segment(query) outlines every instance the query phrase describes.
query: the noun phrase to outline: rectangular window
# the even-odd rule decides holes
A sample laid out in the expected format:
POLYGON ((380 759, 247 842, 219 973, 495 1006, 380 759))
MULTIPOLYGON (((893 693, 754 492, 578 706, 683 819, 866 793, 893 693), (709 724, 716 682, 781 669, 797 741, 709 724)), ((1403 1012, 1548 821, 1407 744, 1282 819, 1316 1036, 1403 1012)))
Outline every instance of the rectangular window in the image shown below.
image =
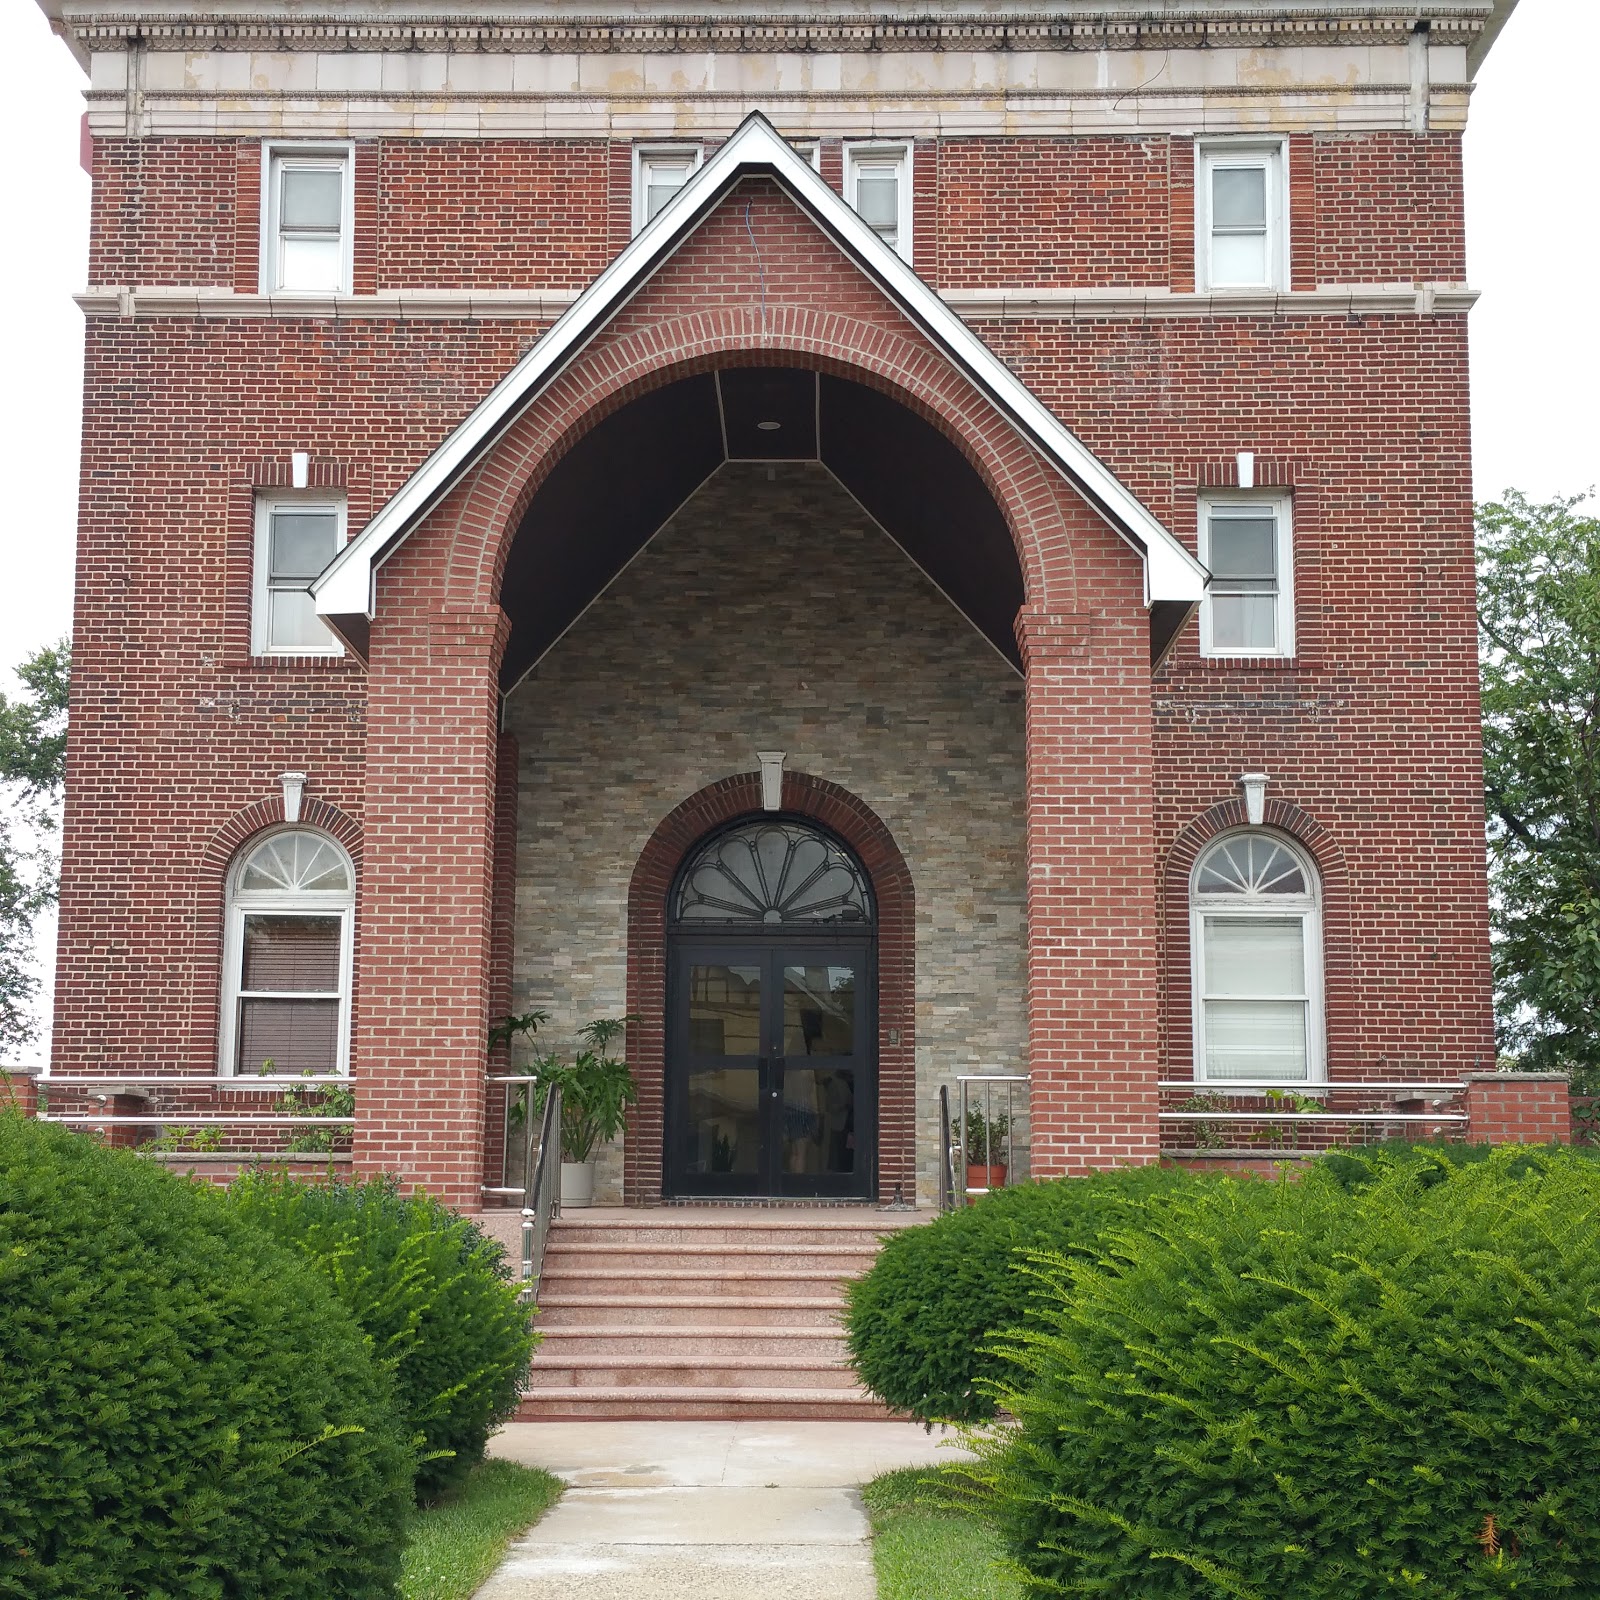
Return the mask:
POLYGON ((802 160, 816 171, 820 172, 820 141, 816 139, 795 139, 789 141, 797 154, 802 160))
POLYGON ((1309 1050, 1311 998, 1304 917, 1255 917, 1202 913, 1197 916, 1201 961, 1200 1009, 1202 1018, 1204 1078, 1218 1080, 1304 1081, 1312 1076, 1309 1050))
POLYGON ((635 234, 655 217, 686 184, 702 163, 702 148, 697 145, 639 147, 635 152, 635 172, 633 225, 635 234))
POLYGON ((258 499, 253 582, 252 654, 258 655, 342 655, 342 646, 317 615, 308 586, 345 543, 345 516, 343 502, 284 497, 258 499))
POLYGON ((1201 655, 1212 657, 1285 657, 1294 655, 1293 567, 1290 502, 1285 497, 1201 500, 1199 519, 1199 553, 1212 578, 1200 612, 1201 655))
POLYGON ((257 1072, 270 1060, 273 1074, 332 1073, 340 1070, 340 1025, 342 1006, 343 916, 244 913, 242 918, 241 973, 238 995, 238 1057, 234 1071, 244 1074, 257 1072))
POLYGON ((909 145, 848 145, 845 150, 845 198, 869 226, 908 264, 911 260, 911 151, 909 145))
POLYGON ((267 145, 264 154, 262 288, 265 293, 350 293, 351 279, 352 203, 352 152, 350 146, 267 145))
POLYGON ((1216 143, 1198 145, 1196 285, 1202 290, 1287 288, 1285 161, 1283 144, 1216 143))

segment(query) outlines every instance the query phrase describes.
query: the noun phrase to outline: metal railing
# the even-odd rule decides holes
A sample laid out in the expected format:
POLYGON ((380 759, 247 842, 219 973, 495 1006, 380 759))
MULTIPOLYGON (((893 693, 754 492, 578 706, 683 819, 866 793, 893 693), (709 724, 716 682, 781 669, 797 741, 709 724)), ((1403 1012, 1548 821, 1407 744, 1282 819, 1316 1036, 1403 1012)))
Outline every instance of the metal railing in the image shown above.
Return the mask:
POLYGON ((522 1085, 522 1185, 484 1186, 485 1196, 520 1197, 522 1225, 522 1277, 524 1296, 535 1302, 551 1222, 559 1215, 559 1162, 548 1154, 559 1139, 561 1093, 559 1085, 551 1086, 536 1133, 533 1113, 533 1086, 539 1081, 536 1075, 490 1075, 486 1082, 506 1086, 504 1124, 508 1134, 512 1123, 513 1087, 522 1085))
POLYGON ((1434 1082, 1266 1082, 1259 1080, 1188 1080, 1162 1080, 1158 1087, 1163 1093, 1186 1092, 1190 1098, 1184 1105, 1158 1111, 1161 1124, 1194 1127, 1195 1145, 1175 1148, 1186 1155, 1224 1148, 1223 1132, 1239 1124, 1261 1129, 1251 1135, 1255 1148, 1230 1153, 1254 1153, 1263 1146, 1271 1153, 1298 1148, 1303 1131, 1318 1134, 1342 1127, 1374 1131, 1382 1139, 1386 1130, 1438 1133, 1465 1128, 1471 1119, 1457 1098, 1466 1094, 1468 1085, 1458 1080, 1434 1082), (1343 1097, 1369 1102, 1353 1109, 1342 1109, 1332 1102, 1343 1097), (1387 1096, 1388 1106, 1374 1106, 1370 1102, 1387 1096))
POLYGON ((945 1211, 1014 1180, 1017 1170, 1017 1126, 1027 1107, 1026 1088, 1030 1081, 1026 1074, 976 1074, 956 1076, 957 1112, 952 1126, 948 1086, 940 1086, 941 1152, 940 1181, 940 1208, 945 1211))
MULTIPOLYGON (((115 1098, 149 1098, 126 1090, 199 1089, 275 1092, 298 1089, 315 1090, 326 1087, 354 1088, 356 1079, 342 1074, 267 1075, 165 1074, 110 1072, 103 1074, 60 1074, 42 1072, 32 1075, 33 1086, 47 1097, 52 1089, 84 1094, 106 1106, 115 1098)), ((262 1128, 316 1127, 321 1129, 354 1128, 355 1116, 296 1112, 154 1113, 113 1112, 108 1109, 89 1111, 50 1111, 46 1097, 45 1108, 36 1111, 36 1120, 87 1128, 144 1127, 187 1131, 208 1126, 262 1128)), ((162 1153, 193 1157, 196 1151, 170 1151, 162 1153)))

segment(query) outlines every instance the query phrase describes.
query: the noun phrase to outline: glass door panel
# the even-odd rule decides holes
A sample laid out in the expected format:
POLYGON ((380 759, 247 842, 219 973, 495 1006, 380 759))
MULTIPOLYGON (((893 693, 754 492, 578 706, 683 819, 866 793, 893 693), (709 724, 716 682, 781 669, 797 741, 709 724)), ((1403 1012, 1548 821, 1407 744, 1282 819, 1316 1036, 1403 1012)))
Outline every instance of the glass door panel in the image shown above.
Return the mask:
POLYGON ((770 1003, 767 963, 760 951, 708 947, 685 953, 674 972, 673 1068, 668 1087, 670 1129, 667 1179, 669 1192, 738 1195, 764 1193, 767 1168, 768 1062, 763 1046, 770 1003))
POLYGON ((780 1057, 776 1064, 781 1097, 781 1115, 776 1134, 781 1191, 791 1194, 841 1195, 865 1190, 870 1178, 864 1158, 866 1125, 870 1118, 863 1091, 867 1036, 865 1005, 866 963, 858 947, 779 951, 775 976, 781 982, 780 1057))

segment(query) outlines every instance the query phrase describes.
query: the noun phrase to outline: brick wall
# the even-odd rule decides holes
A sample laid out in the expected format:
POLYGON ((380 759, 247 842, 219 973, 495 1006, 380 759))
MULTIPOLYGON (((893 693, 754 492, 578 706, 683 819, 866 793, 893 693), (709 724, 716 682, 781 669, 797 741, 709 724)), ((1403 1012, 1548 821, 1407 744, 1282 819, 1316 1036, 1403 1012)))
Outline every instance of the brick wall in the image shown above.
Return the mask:
MULTIPOLYGON (((915 141, 913 239, 917 271, 940 287, 1193 287, 1193 140, 1144 133, 1126 138, 951 137, 915 141)), ((626 244, 631 224, 632 145, 627 141, 386 139, 357 142, 357 288, 581 288, 626 244)), ((1374 132, 1294 137, 1290 165, 1293 287, 1383 281, 1460 281, 1465 277, 1460 138, 1453 133, 1416 136, 1374 132)), ((89 279, 94 284, 257 286, 262 146, 257 140, 104 139, 94 141, 94 207, 89 279)), ((841 140, 823 140, 822 174, 836 189, 842 185, 841 140)))

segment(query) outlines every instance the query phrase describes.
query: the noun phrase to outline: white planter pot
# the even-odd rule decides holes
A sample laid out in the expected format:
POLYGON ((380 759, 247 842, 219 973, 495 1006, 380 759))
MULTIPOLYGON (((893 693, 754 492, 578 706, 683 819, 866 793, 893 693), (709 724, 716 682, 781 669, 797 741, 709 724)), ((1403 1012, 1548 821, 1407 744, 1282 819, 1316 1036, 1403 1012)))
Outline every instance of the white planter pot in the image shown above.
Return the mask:
POLYGON ((561 1162, 560 1171, 560 1202, 563 1208, 571 1207, 579 1208, 592 1206, 596 1162, 592 1160, 580 1163, 561 1162))

